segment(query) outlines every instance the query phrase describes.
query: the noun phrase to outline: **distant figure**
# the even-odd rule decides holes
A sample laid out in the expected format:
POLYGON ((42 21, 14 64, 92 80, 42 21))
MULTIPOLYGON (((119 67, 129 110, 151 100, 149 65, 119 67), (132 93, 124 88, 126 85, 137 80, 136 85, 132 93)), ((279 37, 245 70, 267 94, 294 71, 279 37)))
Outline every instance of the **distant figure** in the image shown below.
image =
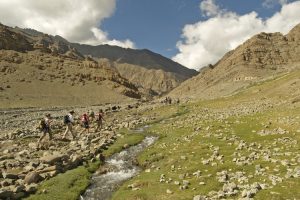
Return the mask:
POLYGON ((75 136, 73 132, 74 118, 73 116, 75 112, 73 110, 71 111, 70 111, 68 115, 64 116, 64 123, 66 126, 66 130, 63 136, 63 139, 66 139, 66 136, 68 132, 70 132, 73 138, 74 141, 75 137, 75 136))
POLYGON ((101 110, 100 108, 99 112, 96 117, 97 126, 95 130, 96 133, 100 128, 101 131, 103 124, 104 116, 102 108, 101 110))
POLYGON ((95 118, 95 114, 92 109, 91 112, 88 113, 89 118, 90 122, 93 122, 95 118))
POLYGON ((164 103, 167 104, 168 102, 168 97, 166 97, 164 103))
POLYGON ((40 129, 42 132, 42 136, 39 138, 38 143, 40 143, 44 137, 45 137, 48 132, 49 136, 49 140, 52 140, 52 135, 50 127, 51 121, 52 123, 51 116, 50 114, 46 114, 44 120, 43 118, 40 122, 40 129))
POLYGON ((80 132, 79 136, 81 136, 81 135, 85 130, 88 134, 89 132, 89 116, 85 113, 84 113, 81 119, 82 128, 83 126, 84 130, 81 132, 80 132))

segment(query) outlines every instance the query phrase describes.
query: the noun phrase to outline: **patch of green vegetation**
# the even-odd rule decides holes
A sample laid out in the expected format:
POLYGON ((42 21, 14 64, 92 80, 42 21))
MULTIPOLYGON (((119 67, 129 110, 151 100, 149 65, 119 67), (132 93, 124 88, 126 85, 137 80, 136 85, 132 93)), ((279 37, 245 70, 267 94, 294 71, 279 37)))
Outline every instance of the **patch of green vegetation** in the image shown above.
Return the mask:
MULTIPOLYGON (((277 163, 267 162, 262 156, 253 161, 251 165, 239 165, 232 161, 234 157, 248 157, 253 152, 257 151, 256 147, 259 145, 272 151, 277 148, 285 152, 296 152, 300 150, 295 145, 285 146, 276 140, 285 137, 300 141, 299 134, 293 134, 300 129, 298 122, 290 124, 284 122, 291 116, 298 116, 300 112, 299 108, 287 110, 287 108, 271 108, 265 111, 253 114, 235 115, 219 121, 217 114, 214 118, 208 118, 197 121, 193 120, 193 117, 203 114, 202 110, 206 108, 215 109, 223 109, 224 106, 235 106, 234 97, 229 97, 210 101, 202 101, 185 105, 185 109, 189 111, 181 115, 173 115, 171 119, 165 118, 150 127, 149 132, 159 135, 159 140, 153 145, 147 149, 138 157, 138 161, 146 170, 134 178, 124 183, 118 191, 114 194, 112 199, 141 199, 145 200, 168 199, 191 199, 197 194, 207 195, 209 192, 222 190, 223 184, 218 182, 216 174, 224 170, 230 173, 243 172, 249 179, 244 183, 240 183, 236 180, 233 181, 238 184, 251 184, 255 182, 272 184, 267 176, 255 176, 255 165, 261 165, 267 170, 267 174, 273 174, 282 177, 287 173, 286 168, 277 163), (251 151, 244 149, 238 150, 239 156, 233 154, 237 151, 238 144, 229 139, 233 136, 237 137, 239 141, 245 141, 247 145, 254 144, 255 150, 251 151), (264 129, 273 130, 279 127, 290 131, 283 135, 271 135, 261 136, 256 133, 264 129), (208 159, 212 156, 214 147, 218 147, 220 153, 223 157, 224 164, 216 160, 206 165, 201 162, 208 159), (175 185, 173 181, 179 181, 182 186, 182 180, 186 180, 190 182, 189 188, 185 190, 180 190, 179 185, 175 185), (164 182, 160 184, 160 176, 164 174, 169 183, 164 182), (136 185, 138 189, 134 191, 127 187, 130 183, 136 185), (200 169, 202 175, 198 178, 192 174, 200 169), (167 193, 167 189, 173 192, 171 194, 167 193), (206 185, 198 185, 203 181, 206 185), (195 131, 196 126, 201 128, 195 131), (229 140, 224 140, 225 136, 229 140), (180 177, 184 174, 184 178, 180 177)), ((299 199, 299 193, 297 190, 299 187, 298 179, 289 179, 279 184, 272 189, 259 191, 255 198, 260 199, 268 199, 268 195, 272 192, 272 198, 277 199, 299 199), (295 189, 288 191, 289 186, 295 187, 295 189)), ((283 156, 275 155, 271 158, 280 159, 292 159, 292 157, 287 155, 283 156)), ((244 101, 243 96, 237 97, 238 101, 244 101)), ((239 198, 240 194, 231 198, 239 198)))
POLYGON ((125 134, 121 136, 121 139, 119 139, 112 144, 112 145, 108 147, 108 149, 103 152, 103 155, 106 157, 108 157, 112 155, 121 151, 124 147, 128 147, 133 146, 141 142, 145 137, 145 135, 138 133, 128 133, 130 134, 125 134))
POLYGON ((65 200, 78 199, 79 195, 83 193, 90 183, 90 179, 92 174, 98 169, 101 163, 100 161, 93 162, 95 163, 90 162, 85 166, 81 166, 77 168, 58 175, 55 177, 43 182, 38 188, 38 191, 34 194, 25 199, 29 200, 54 200, 52 199, 61 200, 65 200))

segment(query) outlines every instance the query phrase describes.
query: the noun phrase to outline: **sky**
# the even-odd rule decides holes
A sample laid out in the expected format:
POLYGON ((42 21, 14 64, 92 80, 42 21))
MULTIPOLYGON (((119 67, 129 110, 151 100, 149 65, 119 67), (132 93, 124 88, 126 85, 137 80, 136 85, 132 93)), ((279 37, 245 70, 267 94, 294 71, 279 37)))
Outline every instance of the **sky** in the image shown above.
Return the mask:
POLYGON ((121 46, 125 48, 148 49, 167 57, 189 68, 198 69, 217 62, 227 52, 235 48, 255 34, 262 32, 280 32, 284 34, 300 22, 300 1, 290 0, 84 0, 7 0, 0 0, 0 22, 6 25, 33 29, 53 35, 59 35, 70 41, 94 45, 105 44, 121 46))

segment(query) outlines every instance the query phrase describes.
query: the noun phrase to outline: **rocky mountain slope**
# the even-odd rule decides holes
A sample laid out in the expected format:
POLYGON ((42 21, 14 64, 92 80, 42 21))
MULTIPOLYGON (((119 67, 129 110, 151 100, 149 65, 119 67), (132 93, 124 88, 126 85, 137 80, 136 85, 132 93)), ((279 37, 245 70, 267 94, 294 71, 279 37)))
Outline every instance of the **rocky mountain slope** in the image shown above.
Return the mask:
POLYGON ((114 62, 114 65, 121 75, 142 88, 153 91, 154 93, 159 94, 168 92, 177 86, 182 82, 198 74, 195 70, 189 69, 171 60, 160 55, 145 49, 144 50, 126 49, 119 47, 115 46, 103 45, 95 46, 76 44, 74 42, 71 46, 76 48, 81 54, 85 55, 89 55, 95 58, 104 59, 102 58, 108 59, 114 62))
POLYGON ((283 35, 280 33, 261 33, 253 37, 235 49, 225 54, 223 58, 215 64, 202 69, 199 75, 188 80, 172 91, 170 95, 173 96, 209 99, 230 94, 254 83, 277 76, 279 74, 288 72, 300 68, 300 59, 299 55, 300 51, 300 23, 290 31, 287 35, 283 35))
POLYGON ((139 92, 137 87, 119 74, 112 66, 111 62, 103 60, 97 61, 83 56, 60 37, 55 37, 44 34, 28 29, 26 30, 0 25, 0 100, 2 108, 17 107, 79 105, 87 105, 111 102, 115 102, 130 101, 131 98, 141 98, 142 94, 139 92))
POLYGON ((1 42, 3 46, 0 49, 18 50, 19 51, 38 49, 45 53, 50 53, 53 55, 65 55, 71 58, 82 60, 87 56, 92 57, 96 60, 101 62, 104 60, 105 62, 110 61, 110 65, 114 70, 118 71, 121 76, 127 79, 134 84, 139 90, 139 92, 147 96, 159 95, 170 91, 186 80, 198 74, 198 72, 187 68, 171 60, 160 55, 145 49, 143 50, 127 49, 115 46, 103 45, 95 46, 73 43, 71 43, 59 36, 53 36, 31 29, 24 29, 17 27, 14 28, 6 27, 7 31, 6 35, 2 38, 6 38, 6 42, 1 42), (21 41, 20 37, 26 40, 17 44, 13 41, 21 41), (12 35, 19 38, 12 39, 12 35))

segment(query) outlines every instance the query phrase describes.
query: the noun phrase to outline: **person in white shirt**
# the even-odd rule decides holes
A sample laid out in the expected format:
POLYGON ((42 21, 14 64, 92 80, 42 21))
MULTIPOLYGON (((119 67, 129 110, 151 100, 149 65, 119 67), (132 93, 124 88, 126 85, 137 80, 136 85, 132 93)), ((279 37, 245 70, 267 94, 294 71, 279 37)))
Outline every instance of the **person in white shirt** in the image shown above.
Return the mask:
POLYGON ((68 115, 66 115, 64 119, 64 123, 66 126, 66 131, 64 132, 63 139, 66 139, 66 136, 68 132, 70 132, 73 138, 74 141, 75 137, 73 130, 74 121, 74 117, 73 116, 75 112, 73 110, 71 111, 70 111, 68 115))

